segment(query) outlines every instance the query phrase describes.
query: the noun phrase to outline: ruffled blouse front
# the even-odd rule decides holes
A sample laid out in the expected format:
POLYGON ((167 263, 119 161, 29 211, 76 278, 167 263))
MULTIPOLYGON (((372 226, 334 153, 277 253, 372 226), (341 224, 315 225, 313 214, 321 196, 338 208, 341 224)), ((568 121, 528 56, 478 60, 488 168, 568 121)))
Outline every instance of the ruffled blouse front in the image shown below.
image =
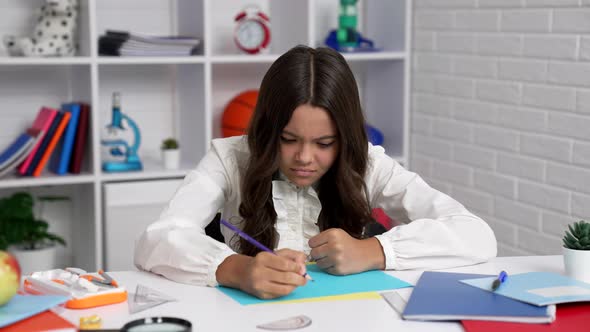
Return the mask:
POLYGON ((272 181, 272 197, 277 218, 275 229, 279 236, 279 240, 276 249, 288 248, 301 251, 308 255, 311 250, 308 244, 309 239, 320 233, 317 225, 317 221, 321 211, 321 203, 318 197, 317 193, 313 187, 308 187, 300 188, 285 179, 272 181))

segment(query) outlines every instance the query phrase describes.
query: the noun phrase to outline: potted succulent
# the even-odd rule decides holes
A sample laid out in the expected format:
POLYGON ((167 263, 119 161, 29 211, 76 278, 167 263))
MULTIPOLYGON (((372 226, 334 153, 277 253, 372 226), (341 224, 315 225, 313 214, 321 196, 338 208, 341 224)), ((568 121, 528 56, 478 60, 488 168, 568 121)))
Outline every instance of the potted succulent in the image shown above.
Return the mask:
POLYGON ((590 282, 590 223, 583 220, 580 220, 572 225, 568 225, 569 232, 567 229, 563 239, 563 247, 564 263, 567 275, 584 282, 590 282))
MULTIPOLYGON (((10 196, 0 199, 0 250, 7 250, 15 256, 21 267, 23 273, 29 273, 40 270, 45 270, 55 268, 56 260, 56 254, 57 244, 66 245, 65 240, 61 237, 48 231, 48 224, 46 221, 36 218, 33 211, 34 203, 34 199, 31 194, 24 192, 17 192, 10 196)), ((46 196, 37 198, 42 202, 47 201, 68 200, 68 197, 52 196, 46 196)))
POLYGON ((167 138, 163 140, 161 147, 164 164, 165 169, 174 170, 179 168, 180 160, 180 153, 178 141, 174 138, 167 138))

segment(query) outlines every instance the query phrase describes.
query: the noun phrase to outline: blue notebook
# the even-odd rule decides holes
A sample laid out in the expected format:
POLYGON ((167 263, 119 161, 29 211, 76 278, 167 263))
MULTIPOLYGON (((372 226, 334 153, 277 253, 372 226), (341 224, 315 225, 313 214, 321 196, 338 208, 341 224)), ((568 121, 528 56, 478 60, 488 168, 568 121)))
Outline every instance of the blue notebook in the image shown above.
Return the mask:
POLYGON ((6 326, 37 314, 52 308, 66 302, 69 298, 65 296, 49 295, 22 295, 16 294, 9 302, 2 306, 0 306, 0 328, 6 326))
POLYGON ((67 103, 62 105, 62 110, 65 112, 70 112, 71 116, 63 135, 59 142, 59 144, 52 157, 50 168, 53 172, 59 175, 63 175, 67 173, 74 145, 80 111, 80 104, 74 103, 67 103))
MULTIPOLYGON (((528 303, 540 306, 551 304, 574 302, 590 301, 590 284, 579 281, 556 273, 544 272, 530 272, 521 274, 509 275, 506 280, 494 293, 528 303)), ((463 283, 470 285, 489 292, 493 281, 497 277, 483 278, 462 280, 463 283)))
POLYGON ((486 275, 439 272, 426 271, 422 275, 414 289, 402 315, 403 319, 416 320, 432 320, 436 321, 445 320, 479 320, 504 321, 530 323, 549 323, 555 319, 555 306, 539 307, 518 301, 464 284, 460 280, 483 277, 489 277, 486 275))
POLYGON ((313 264, 307 266, 307 272, 315 281, 308 281, 306 285, 298 288, 288 295, 277 299, 263 300, 237 289, 229 288, 220 286, 219 290, 231 297, 242 305, 244 305, 279 302, 323 297, 368 292, 397 289, 400 288, 411 287, 412 285, 406 282, 396 278, 381 271, 369 271, 351 275, 341 276, 331 275, 322 271, 317 265, 313 264))

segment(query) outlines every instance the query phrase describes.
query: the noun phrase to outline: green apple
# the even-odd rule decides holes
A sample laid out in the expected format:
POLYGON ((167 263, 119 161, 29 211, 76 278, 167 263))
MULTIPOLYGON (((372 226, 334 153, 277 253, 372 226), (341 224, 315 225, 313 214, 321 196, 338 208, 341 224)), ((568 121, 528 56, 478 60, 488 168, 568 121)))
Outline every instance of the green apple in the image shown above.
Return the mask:
POLYGON ((8 302, 16 293, 19 287, 21 275, 21 271, 18 262, 14 256, 9 253, 4 251, 0 251, 0 306, 8 302))

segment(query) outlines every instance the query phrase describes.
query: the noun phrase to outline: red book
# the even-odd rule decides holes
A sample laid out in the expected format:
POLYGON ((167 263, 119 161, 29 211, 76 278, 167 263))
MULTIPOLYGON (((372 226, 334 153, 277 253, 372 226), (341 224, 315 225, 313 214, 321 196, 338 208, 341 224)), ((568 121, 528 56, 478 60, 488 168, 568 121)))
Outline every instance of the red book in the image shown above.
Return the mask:
POLYGON ((44 136, 47 132, 58 111, 47 107, 42 107, 32 125, 30 129, 36 132, 40 132, 39 137, 35 145, 28 156, 19 167, 18 170, 21 175, 25 175, 33 159, 43 140, 44 136))
POLYGON ((81 166, 86 144, 88 134, 90 105, 84 103, 80 103, 80 107, 79 122, 75 138, 74 147, 70 161, 69 172, 75 174, 79 174, 81 171, 81 166))
POLYGON ((557 305, 556 314, 556 320, 550 324, 540 324, 518 323, 505 322, 485 321, 461 321, 466 332, 537 332, 560 331, 590 332, 590 303, 568 303, 557 305))

